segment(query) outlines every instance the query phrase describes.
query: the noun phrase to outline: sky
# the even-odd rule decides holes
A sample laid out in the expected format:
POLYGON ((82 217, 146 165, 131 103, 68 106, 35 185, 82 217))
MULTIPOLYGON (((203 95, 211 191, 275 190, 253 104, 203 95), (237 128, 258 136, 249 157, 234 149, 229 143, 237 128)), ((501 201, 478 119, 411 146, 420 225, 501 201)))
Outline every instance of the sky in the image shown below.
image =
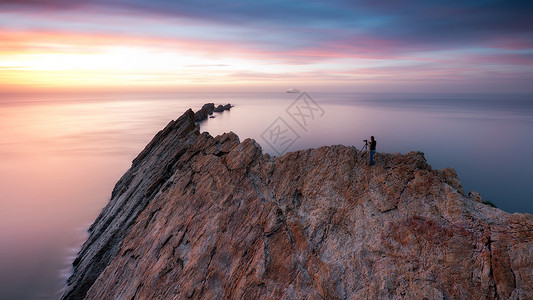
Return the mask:
POLYGON ((0 1, 0 91, 9 92, 36 90, 111 90, 115 89, 193 91, 266 91, 282 88, 294 88, 330 91, 395 92, 446 92, 533 93, 533 1, 376 1, 366 0, 344 1, 220 1, 198 0, 193 1, 151 0, 50 0, 0 1))

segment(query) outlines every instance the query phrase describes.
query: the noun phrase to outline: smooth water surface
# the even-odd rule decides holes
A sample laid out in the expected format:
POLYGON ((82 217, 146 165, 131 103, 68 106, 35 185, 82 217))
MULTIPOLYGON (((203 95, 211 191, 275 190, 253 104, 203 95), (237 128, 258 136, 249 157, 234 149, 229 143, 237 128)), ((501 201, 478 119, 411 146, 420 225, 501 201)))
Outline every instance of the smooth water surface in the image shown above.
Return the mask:
POLYGON ((190 107, 197 111, 206 102, 236 105, 231 111, 218 114, 202 123, 200 129, 215 135, 230 131, 237 133, 241 139, 254 138, 262 145, 264 151, 276 155, 278 150, 269 146, 264 136, 280 117, 298 137, 287 151, 337 144, 353 145, 360 149, 363 141, 373 134, 378 142, 378 152, 397 152, 422 151, 434 168, 452 167, 457 170, 466 192, 473 190, 480 192, 484 200, 491 201, 507 212, 533 212, 532 186, 533 154, 533 97, 526 95, 455 95, 314 93, 310 91, 309 96, 320 110, 302 126, 286 112, 300 94, 273 93, 269 94, 217 94, 85 95, 2 95, 0 101, 0 299, 56 299, 76 252, 87 237, 86 230, 109 199, 114 184, 127 169, 135 157, 159 130, 190 107))

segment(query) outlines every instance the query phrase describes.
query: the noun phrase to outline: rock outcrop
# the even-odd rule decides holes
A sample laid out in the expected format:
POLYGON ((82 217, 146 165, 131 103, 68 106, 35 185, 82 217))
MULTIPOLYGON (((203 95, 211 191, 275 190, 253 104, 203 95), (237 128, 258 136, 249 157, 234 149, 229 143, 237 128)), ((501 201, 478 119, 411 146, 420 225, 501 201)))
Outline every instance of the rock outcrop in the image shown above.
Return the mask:
POLYGON ((208 116, 213 114, 213 112, 222 112, 226 110, 230 110, 232 106, 229 103, 225 105, 219 105, 215 107, 214 103, 207 103, 203 105, 201 109, 194 114, 194 118, 196 122, 198 122, 207 119, 208 116))
POLYGON ((74 270, 62 299, 376 299, 380 298, 431 299, 533 299, 533 216, 529 214, 510 214, 483 204, 466 196, 453 169, 431 170, 422 153, 412 152, 404 155, 379 153, 374 166, 367 166, 365 154, 352 147, 338 145, 294 152, 276 158, 263 153, 260 146, 252 139, 242 141, 232 132, 215 137, 200 132, 191 109, 154 137, 115 186, 110 201, 90 228, 90 235, 74 263, 74 270))

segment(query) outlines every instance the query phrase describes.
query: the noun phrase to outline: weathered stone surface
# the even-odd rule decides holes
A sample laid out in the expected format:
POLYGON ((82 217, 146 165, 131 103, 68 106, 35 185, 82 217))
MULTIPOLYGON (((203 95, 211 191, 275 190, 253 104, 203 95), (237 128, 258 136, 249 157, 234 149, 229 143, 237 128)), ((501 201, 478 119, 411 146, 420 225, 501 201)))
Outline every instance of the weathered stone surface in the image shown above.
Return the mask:
POLYGON ((367 166, 366 157, 354 147, 332 146, 293 152, 277 158, 263 154, 259 145, 249 138, 241 143, 233 132, 214 137, 198 131, 193 113, 189 110, 157 135, 133 163, 132 167, 116 185, 111 200, 91 227, 90 236, 75 262, 75 269, 63 299, 222 299, 375 299, 379 298, 434 299, 533 299, 533 216, 529 214, 509 214, 466 197, 454 169, 432 170, 419 151, 403 155, 381 153, 374 166, 367 166))
POLYGON ((214 114, 213 113, 215 109, 214 103, 207 103, 203 105, 201 109, 194 114, 195 121, 198 122, 207 119, 208 115, 214 114))
POLYGON ((470 191, 468 195, 470 199, 474 200, 481 203, 482 202, 483 202, 481 195, 477 192, 473 191, 470 191))

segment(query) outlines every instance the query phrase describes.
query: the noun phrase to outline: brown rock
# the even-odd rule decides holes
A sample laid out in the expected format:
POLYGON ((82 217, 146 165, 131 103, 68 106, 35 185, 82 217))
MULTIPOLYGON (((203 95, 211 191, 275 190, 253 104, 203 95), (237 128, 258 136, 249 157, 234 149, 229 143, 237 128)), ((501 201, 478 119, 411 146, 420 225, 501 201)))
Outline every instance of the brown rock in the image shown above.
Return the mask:
POLYGON ((483 202, 482 199, 481 195, 478 192, 472 191, 470 193, 469 191, 468 197, 473 200, 481 203, 483 202))
POLYGON ((241 143, 235 134, 229 133, 213 138, 207 133, 200 133, 194 123, 195 116, 190 110, 162 130, 134 161, 132 167, 116 185, 109 203, 91 227, 90 236, 80 252, 63 299, 261 299, 374 299, 378 298, 433 299, 532 299, 533 292, 533 216, 529 214, 509 214, 466 197, 454 169, 432 170, 419 151, 403 155, 380 153, 380 162, 369 168, 357 148, 338 145, 289 153, 281 157, 263 156, 260 145, 249 138, 241 143))
POLYGON ((194 120, 197 122, 207 119, 208 115, 212 115, 216 108, 215 109, 214 103, 207 103, 203 105, 201 109, 194 114, 194 120))

